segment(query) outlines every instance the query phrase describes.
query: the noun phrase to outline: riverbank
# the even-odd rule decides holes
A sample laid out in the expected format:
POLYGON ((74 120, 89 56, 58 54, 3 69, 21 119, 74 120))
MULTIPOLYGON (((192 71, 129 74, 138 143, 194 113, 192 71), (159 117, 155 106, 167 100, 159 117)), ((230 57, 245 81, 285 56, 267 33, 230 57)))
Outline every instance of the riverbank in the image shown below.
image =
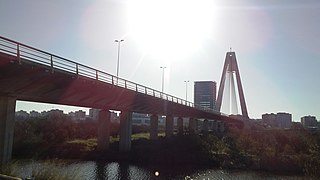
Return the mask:
POLYGON ((47 149, 45 154, 37 154, 37 159, 69 159, 89 161, 118 162, 126 162, 144 165, 171 165, 178 166, 191 164, 195 166, 206 165, 217 167, 219 166, 218 159, 214 159, 208 156, 201 145, 197 136, 175 136, 169 139, 162 136, 160 136, 158 140, 149 140, 147 133, 133 134, 132 147, 131 152, 125 153, 119 152, 119 142, 117 137, 112 138, 109 149, 106 151, 97 151, 96 148, 97 139, 77 140, 68 141, 50 148, 50 150, 47 149))
POLYGON ((250 130, 228 129, 226 133, 222 136, 218 136, 213 133, 205 135, 192 135, 174 136, 170 138, 165 138, 163 133, 161 133, 159 139, 155 141, 149 140, 148 127, 133 127, 132 142, 132 150, 128 153, 119 153, 119 140, 117 124, 113 124, 114 129, 111 135, 110 146, 109 150, 105 152, 100 152, 96 150, 97 145, 96 132, 96 128, 97 124, 90 122, 75 124, 67 120, 57 118, 55 119, 22 121, 24 122, 17 123, 14 137, 13 158, 18 159, 32 158, 33 159, 70 159, 88 161, 119 162, 128 162, 136 164, 140 164, 147 167, 151 166, 161 167, 161 166, 174 168, 179 167, 192 169, 194 167, 233 169, 261 171, 295 174, 304 174, 315 177, 320 177, 320 133, 311 134, 303 130, 282 130, 278 129, 268 130, 260 130, 256 129, 250 130))
POLYGON ((203 169, 191 168, 193 169, 177 167, 176 168, 164 167, 151 167, 141 166, 129 163, 109 162, 84 161, 62 160, 19 160, 11 165, 12 175, 18 177, 25 179, 27 177, 33 177, 37 179, 64 180, 71 180, 111 179, 151 179, 164 180, 168 179, 172 180, 191 179, 237 179, 241 180, 246 179, 276 179, 299 180, 307 179, 307 177, 298 175, 292 175, 277 174, 268 172, 264 172, 244 170, 228 170, 217 168, 209 168, 203 169), (157 177, 154 172, 159 172, 157 177))
POLYGON ((148 133, 133 134, 132 149, 129 153, 120 153, 118 149, 119 144, 118 137, 112 137, 109 150, 104 152, 100 152, 96 150, 97 141, 95 138, 71 140, 49 147, 51 148, 38 149, 32 154, 25 156, 17 156, 13 158, 55 159, 72 159, 78 161, 115 162, 135 164, 140 166, 158 169, 165 169, 169 168, 176 169, 189 169, 190 172, 193 169, 206 169, 211 168, 235 170, 249 170, 269 172, 281 174, 295 174, 300 175, 304 173, 303 168, 300 161, 308 157, 285 156, 271 157, 263 156, 259 157, 246 155, 240 151, 232 138, 228 136, 220 138, 214 135, 194 135, 174 136, 168 139, 162 136, 157 140, 152 141, 148 139, 148 133))
MULTIPOLYGON (((315 177, 320 177, 320 132, 311 133, 300 128, 296 128, 288 130, 278 129, 268 129, 260 127, 253 127, 250 129, 234 129, 229 126, 223 136, 212 133, 207 135, 194 135, 174 136, 171 138, 165 138, 163 132, 157 141, 149 141, 149 126, 132 126, 132 148, 130 153, 119 153, 119 123, 110 123, 111 135, 110 149, 105 152, 99 152, 96 150, 97 144, 97 122, 93 121, 84 121, 80 123, 76 123, 64 116, 49 116, 51 117, 40 119, 31 119, 24 121, 16 121, 13 148, 13 157, 17 159, 31 158, 34 159, 67 159, 118 162, 128 162, 150 166, 154 165, 156 166, 189 167, 202 166, 229 169, 259 170, 273 172, 304 174, 315 177)), ((164 132, 164 127, 159 126, 159 131, 164 132)))

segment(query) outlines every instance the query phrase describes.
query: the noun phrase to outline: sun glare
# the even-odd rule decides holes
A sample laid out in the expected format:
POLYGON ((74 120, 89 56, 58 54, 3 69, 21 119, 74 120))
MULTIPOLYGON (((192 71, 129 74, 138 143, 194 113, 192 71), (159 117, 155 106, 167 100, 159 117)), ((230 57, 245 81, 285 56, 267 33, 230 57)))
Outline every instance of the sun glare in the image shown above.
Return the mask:
POLYGON ((190 55, 199 49, 202 43, 212 30, 213 8, 214 7, 210 1, 204 0, 133 0, 129 2, 128 13, 130 31, 129 35, 136 40, 142 50, 157 58, 167 59, 181 59, 190 55))

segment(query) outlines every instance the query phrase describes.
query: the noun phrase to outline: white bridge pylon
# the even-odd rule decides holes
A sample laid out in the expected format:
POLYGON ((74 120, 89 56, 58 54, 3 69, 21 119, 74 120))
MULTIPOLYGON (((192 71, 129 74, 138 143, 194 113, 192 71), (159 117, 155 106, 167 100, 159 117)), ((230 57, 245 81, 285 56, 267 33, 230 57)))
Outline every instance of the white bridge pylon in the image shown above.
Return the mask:
POLYGON ((236 58, 235 52, 228 52, 227 51, 224 65, 220 83, 218 94, 217 102, 216 106, 218 111, 221 111, 222 99, 225 98, 224 102, 230 102, 229 106, 230 112, 238 114, 238 108, 236 91, 238 91, 238 95, 240 103, 241 108, 242 116, 248 118, 248 114, 245 99, 241 81, 240 74, 236 58), (226 85, 226 90, 228 90, 224 96, 225 87, 226 85), (235 80, 236 80, 237 83, 235 85, 235 80), (237 78, 235 79, 234 80, 234 76, 237 78))

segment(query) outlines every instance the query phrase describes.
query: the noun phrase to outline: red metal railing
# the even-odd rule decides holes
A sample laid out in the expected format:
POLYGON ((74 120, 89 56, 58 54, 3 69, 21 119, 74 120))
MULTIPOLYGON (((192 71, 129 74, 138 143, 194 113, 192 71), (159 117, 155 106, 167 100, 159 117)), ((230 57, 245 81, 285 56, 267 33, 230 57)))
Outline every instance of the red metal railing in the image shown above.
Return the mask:
POLYGON ((209 108, 201 107, 201 106, 174 96, 170 95, 142 85, 114 76, 110 74, 90 67, 85 65, 80 64, 65 58, 43 51, 21 43, 5 38, 0 36, 0 52, 17 57, 17 62, 22 60, 26 61, 30 61, 44 65, 49 67, 52 71, 56 70, 60 70, 75 74, 79 76, 83 76, 89 78, 97 80, 114 85, 119 87, 158 98, 180 104, 191 107, 197 108, 197 109, 217 114, 221 114, 220 112, 209 108))

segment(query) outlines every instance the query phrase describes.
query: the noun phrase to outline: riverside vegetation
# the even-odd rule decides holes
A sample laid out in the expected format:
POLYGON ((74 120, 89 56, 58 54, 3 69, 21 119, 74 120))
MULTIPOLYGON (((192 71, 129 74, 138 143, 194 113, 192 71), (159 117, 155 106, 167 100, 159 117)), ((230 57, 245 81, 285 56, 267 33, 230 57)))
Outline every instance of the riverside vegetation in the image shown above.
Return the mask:
MULTIPOLYGON (((281 173, 303 174, 313 177, 320 177, 320 133, 310 133, 302 129, 285 130, 247 129, 242 130, 229 128, 224 135, 219 135, 212 133, 205 135, 193 135, 175 136, 169 139, 165 138, 163 133, 160 134, 159 140, 152 141, 148 140, 148 127, 140 126, 133 126, 133 136, 132 149, 130 153, 118 153, 118 147, 119 139, 118 135, 119 131, 119 124, 115 123, 111 123, 111 136, 110 149, 106 152, 99 152, 96 150, 97 142, 96 134, 97 130, 97 122, 93 121, 85 121, 77 123, 73 122, 66 116, 51 116, 47 118, 30 119, 22 121, 16 121, 14 138, 13 157, 15 159, 31 158, 36 159, 52 159, 56 158, 61 159, 122 161, 142 164, 146 166, 168 166, 186 168, 215 167, 229 169, 260 170, 281 173)), ((13 175, 14 163, 9 166, 0 168, 0 172, 13 175)), ((63 179, 75 179, 76 173, 75 171, 63 179)), ((38 174, 44 175, 49 173, 42 172, 38 174)), ((38 173, 34 172, 34 176, 38 173)), ((53 166, 58 166, 53 163, 53 166)))

